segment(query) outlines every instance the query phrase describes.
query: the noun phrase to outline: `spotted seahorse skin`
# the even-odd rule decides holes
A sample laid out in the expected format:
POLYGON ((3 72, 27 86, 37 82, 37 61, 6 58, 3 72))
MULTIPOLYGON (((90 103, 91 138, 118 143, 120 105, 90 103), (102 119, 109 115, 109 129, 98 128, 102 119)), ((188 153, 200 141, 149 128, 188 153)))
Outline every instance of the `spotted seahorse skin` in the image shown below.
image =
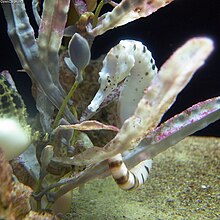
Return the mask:
POLYGON ((111 49, 106 56, 103 62, 103 67, 99 74, 99 79, 100 87, 98 91, 88 107, 89 111, 93 112, 97 111, 100 105, 111 92, 118 87, 119 84, 124 83, 124 85, 120 95, 119 102, 119 112, 122 123, 127 117, 129 117, 132 115, 137 104, 143 95, 144 90, 148 87, 154 76, 156 75, 157 71, 154 60, 152 57, 151 52, 141 42, 132 40, 121 40, 120 43, 111 49))
MULTIPOLYGON (((140 42, 132 40, 122 40, 120 43, 111 49, 103 61, 103 67, 100 73, 99 72, 100 78, 99 79, 100 87, 96 95, 88 107, 89 110, 95 112, 110 93, 117 88, 119 84, 123 83, 123 87, 120 93, 118 104, 118 112, 121 125, 128 118, 132 116, 138 104, 144 93, 144 90, 150 85, 152 80, 157 74, 157 68, 153 59, 150 51, 140 42)), ((144 184, 147 179, 150 170, 152 166, 152 160, 144 160, 132 169, 129 171, 124 163, 121 153, 114 156, 108 159, 109 167, 110 170, 114 179, 121 189, 125 190, 129 190, 137 188, 144 184)))
POLYGON ((138 103, 142 97, 145 89, 149 86, 152 80, 157 73, 157 68, 154 60, 150 51, 141 42, 130 40, 122 41, 121 42, 123 46, 129 45, 131 53, 133 54, 135 61, 133 66, 129 74, 125 80, 124 84, 124 88, 120 94, 118 105, 118 109, 119 117, 122 123, 128 118, 133 115, 138 103))

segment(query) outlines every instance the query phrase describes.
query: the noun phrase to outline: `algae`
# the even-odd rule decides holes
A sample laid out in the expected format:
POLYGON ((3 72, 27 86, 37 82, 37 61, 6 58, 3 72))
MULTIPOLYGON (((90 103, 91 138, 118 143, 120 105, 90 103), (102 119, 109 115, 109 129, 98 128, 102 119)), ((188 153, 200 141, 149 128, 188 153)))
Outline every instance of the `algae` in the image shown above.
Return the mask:
POLYGON ((73 191, 73 202, 71 211, 65 216, 64 220, 75 219, 86 219, 90 220, 97 219, 109 220, 118 219, 186 219, 220 219, 220 138, 194 137, 188 137, 173 147, 155 157, 153 166, 150 177, 146 184, 140 189, 133 191, 123 191, 118 188, 111 177, 104 179, 99 179, 86 184, 84 189, 79 193, 78 189, 73 191))

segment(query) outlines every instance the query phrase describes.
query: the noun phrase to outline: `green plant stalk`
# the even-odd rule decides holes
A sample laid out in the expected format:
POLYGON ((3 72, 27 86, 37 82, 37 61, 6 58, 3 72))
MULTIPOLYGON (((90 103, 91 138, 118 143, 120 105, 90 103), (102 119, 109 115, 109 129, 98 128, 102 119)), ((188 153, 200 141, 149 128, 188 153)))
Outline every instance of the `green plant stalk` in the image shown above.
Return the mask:
MULTIPOLYGON (((43 178, 40 177, 37 183, 37 188, 35 192, 37 194, 41 192, 42 186, 43 178)), ((41 198, 36 200, 37 204, 37 210, 41 210, 41 198)))
POLYGON ((60 120, 61 119, 66 107, 68 103, 75 91, 79 84, 77 81, 75 81, 69 92, 65 98, 62 104, 56 117, 53 125, 53 129, 57 128, 58 125, 60 120))
POLYGON ((94 18, 93 23, 93 28, 97 25, 98 21, 98 17, 103 6, 105 4, 103 0, 101 0, 101 1, 98 5, 96 9, 94 18))
POLYGON ((47 210, 51 209, 51 207, 53 204, 54 203, 48 202, 45 209, 47 210))

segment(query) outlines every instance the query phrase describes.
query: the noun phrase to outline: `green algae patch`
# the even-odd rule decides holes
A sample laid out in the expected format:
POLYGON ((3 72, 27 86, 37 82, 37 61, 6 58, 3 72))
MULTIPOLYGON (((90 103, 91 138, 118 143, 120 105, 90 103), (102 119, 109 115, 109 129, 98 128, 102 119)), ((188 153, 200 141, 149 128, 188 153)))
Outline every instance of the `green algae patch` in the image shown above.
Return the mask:
POLYGON ((111 177, 104 179, 92 181, 85 186, 81 193, 76 189, 73 194, 73 202, 71 212, 66 215, 65 219, 89 219, 87 220, 97 219, 152 219, 220 219, 220 138, 193 137, 189 137, 170 149, 154 158, 154 162, 149 179, 144 186, 137 190, 133 191, 123 191, 119 189, 111 177))

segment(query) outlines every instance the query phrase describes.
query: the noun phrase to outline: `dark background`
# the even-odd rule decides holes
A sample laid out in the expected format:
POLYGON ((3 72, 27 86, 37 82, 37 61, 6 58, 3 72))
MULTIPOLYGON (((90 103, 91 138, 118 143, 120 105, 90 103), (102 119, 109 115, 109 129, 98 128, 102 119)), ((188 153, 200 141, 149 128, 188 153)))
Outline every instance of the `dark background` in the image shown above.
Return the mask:
MULTIPOLYGON (((172 108, 168 111, 163 120, 167 119, 200 101, 220 95, 220 73, 219 69, 220 61, 219 62, 220 54, 220 0, 175 0, 171 4, 161 9, 147 18, 143 18, 113 30, 107 32, 103 35, 96 38, 92 50, 92 54, 93 58, 97 58, 101 54, 105 53, 122 39, 132 39, 142 41, 152 53, 158 67, 159 68, 175 50, 187 40, 192 37, 199 36, 207 36, 214 40, 215 46, 215 50, 208 59, 204 66, 199 69, 191 81, 184 90, 179 94, 176 102, 172 108)), ((18 90, 22 94, 30 115, 34 115, 36 112, 31 94, 30 87, 31 83, 28 77, 25 73, 16 73, 16 69, 21 69, 20 63, 6 34, 6 24, 3 15, 2 9, 0 7, 0 71, 8 69, 12 74, 17 86, 18 90)), ((220 137, 220 120, 201 131, 196 133, 196 135, 211 136, 216 136, 220 137)), ((109 9, 106 5, 102 12, 109 9)), ((34 26, 33 17, 31 20, 34 26)))

